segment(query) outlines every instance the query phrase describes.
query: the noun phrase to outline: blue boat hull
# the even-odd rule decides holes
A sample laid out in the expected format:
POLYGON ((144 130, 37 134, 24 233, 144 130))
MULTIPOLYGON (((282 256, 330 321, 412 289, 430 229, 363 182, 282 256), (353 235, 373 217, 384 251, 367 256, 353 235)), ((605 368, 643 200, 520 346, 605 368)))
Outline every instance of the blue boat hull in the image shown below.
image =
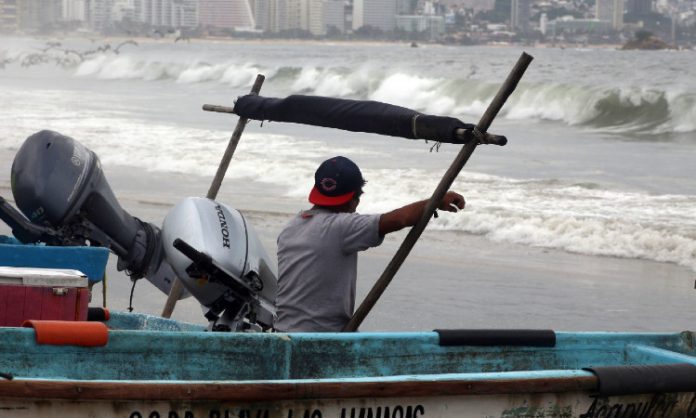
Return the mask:
POLYGON ((21 417, 50 415, 85 417, 192 417, 301 418, 532 417, 578 417, 587 418, 632 417, 689 417, 696 414, 696 373, 692 333, 555 333, 555 345, 543 347, 511 345, 442 345, 442 337, 436 332, 411 333, 291 334, 249 333, 207 333, 196 326, 139 314, 113 313, 107 345, 99 347, 37 345, 33 329, 0 328, 0 371, 12 374, 15 379, 0 381, 0 408, 3 416, 21 417), (587 367, 614 369, 615 376, 601 377, 587 367))

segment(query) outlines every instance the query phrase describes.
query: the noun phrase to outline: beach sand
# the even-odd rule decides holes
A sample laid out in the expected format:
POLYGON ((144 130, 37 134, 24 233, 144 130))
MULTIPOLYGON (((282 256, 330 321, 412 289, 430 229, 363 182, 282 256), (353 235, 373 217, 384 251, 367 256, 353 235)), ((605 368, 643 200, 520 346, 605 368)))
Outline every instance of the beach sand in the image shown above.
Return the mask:
MULTIPOLYGON (((492 242, 482 237, 444 231, 426 230, 403 266, 361 327, 363 331, 386 330, 414 331, 442 328, 545 328, 557 330, 612 331, 679 331, 692 328, 696 321, 694 273, 683 267, 651 261, 588 256, 547 249, 492 242)), ((210 183, 209 178, 147 172, 117 167, 104 167, 106 176, 122 206, 135 217, 160 225, 168 209, 180 199, 187 196, 205 196, 210 183)), ((257 230, 269 254, 275 254, 277 235, 293 213, 304 207, 296 202, 267 196, 239 181, 225 181, 217 199, 241 210, 257 230)), ((407 234, 403 231, 387 237, 383 245, 362 253, 359 260, 358 302, 362 301, 407 234)), ((124 311, 129 305, 131 282, 123 273, 116 271, 113 255, 107 269, 107 308, 124 311)), ((159 315, 167 297, 143 279, 135 287, 133 306, 135 311, 159 315)), ((204 323, 201 308, 192 297, 177 303, 173 318, 198 323, 204 323)), ((4 149, 0 154, 0 195, 11 201, 9 176, 12 153, 4 149)), ((91 305, 102 305, 102 286, 96 284, 91 305)), ((7 226, 0 224, 0 234, 9 234, 7 226)), ((464 213, 442 216, 468 216, 464 213)))

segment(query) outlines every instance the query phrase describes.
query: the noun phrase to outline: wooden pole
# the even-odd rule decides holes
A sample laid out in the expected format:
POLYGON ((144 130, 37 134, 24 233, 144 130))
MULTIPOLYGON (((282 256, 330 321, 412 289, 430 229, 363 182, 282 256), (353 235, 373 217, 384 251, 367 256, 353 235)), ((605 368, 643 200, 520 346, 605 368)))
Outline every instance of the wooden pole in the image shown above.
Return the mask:
MULTIPOLYGON (((249 119, 240 117, 219 165, 215 176, 207 193, 206 197, 210 199, 215 199, 219 191, 220 187, 248 120, 249 119)), ((184 289, 180 279, 176 278, 173 283, 162 313, 162 317, 166 318, 170 318, 176 304, 183 294, 184 289)), ((258 94, 265 79, 264 75, 258 74, 252 87, 251 94, 258 94)), ((204 105, 203 110, 219 111, 218 108, 229 110, 227 113, 232 113, 230 108, 220 106, 208 105, 204 105)))
POLYGON ((474 130, 474 132, 479 140, 471 141, 462 148, 449 168, 444 175, 427 204, 422 217, 410 231, 402 244, 382 274, 343 330, 345 332, 355 332, 369 312, 376 303, 403 263, 430 220, 438 205, 481 140, 485 139, 485 134, 496 116, 508 98, 513 92, 533 57, 523 52, 516 64, 501 87, 474 130))

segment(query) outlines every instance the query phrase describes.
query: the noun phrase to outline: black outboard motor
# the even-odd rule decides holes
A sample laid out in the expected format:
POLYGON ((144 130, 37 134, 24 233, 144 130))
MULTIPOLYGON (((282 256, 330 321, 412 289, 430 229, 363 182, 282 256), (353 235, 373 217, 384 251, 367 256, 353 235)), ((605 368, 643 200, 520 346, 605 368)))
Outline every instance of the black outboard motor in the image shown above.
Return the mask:
MULTIPOLYGON (((118 257, 118 270, 125 270, 134 280, 144 276, 163 292, 168 293, 175 276, 169 264, 163 261, 163 252, 159 239, 160 229, 133 217, 121 208, 103 174, 99 160, 96 154, 71 138, 52 131, 44 130, 30 136, 20 148, 13 162, 11 173, 12 190, 17 206, 30 222, 52 232, 43 235, 50 237, 58 236, 67 245, 89 245, 109 247, 118 257)), ((20 240, 38 241, 42 237, 27 237, 17 236, 20 240)), ((50 241, 46 244, 57 244, 50 241)))

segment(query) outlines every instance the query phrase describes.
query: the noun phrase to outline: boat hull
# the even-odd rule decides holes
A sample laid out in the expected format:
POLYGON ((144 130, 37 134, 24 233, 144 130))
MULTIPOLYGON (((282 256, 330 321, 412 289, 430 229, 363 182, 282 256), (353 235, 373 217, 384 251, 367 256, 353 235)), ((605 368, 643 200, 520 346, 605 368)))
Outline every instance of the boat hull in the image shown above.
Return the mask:
POLYGON ((693 417, 696 412, 696 394, 692 392, 684 393, 665 393, 604 397, 581 391, 557 393, 486 394, 402 397, 376 397, 318 398, 287 400, 273 400, 250 402, 220 399, 200 400, 182 399, 172 400, 72 399, 50 399, 0 398, 0 409, 5 418, 62 416, 68 417, 133 418, 154 417, 181 418, 217 417, 254 418, 464 418, 509 418, 513 417, 536 418, 590 418, 631 417, 650 418, 693 417))
POLYGON ((411 333, 202 333, 201 327, 139 314, 113 313, 108 321, 107 339, 102 346, 56 345, 39 343, 39 329, 0 327, 0 370, 7 379, 0 379, 0 417, 101 417, 370 418, 476 417, 481 418, 572 418, 696 418, 696 336, 693 332, 671 333, 572 333, 466 330, 411 333))

